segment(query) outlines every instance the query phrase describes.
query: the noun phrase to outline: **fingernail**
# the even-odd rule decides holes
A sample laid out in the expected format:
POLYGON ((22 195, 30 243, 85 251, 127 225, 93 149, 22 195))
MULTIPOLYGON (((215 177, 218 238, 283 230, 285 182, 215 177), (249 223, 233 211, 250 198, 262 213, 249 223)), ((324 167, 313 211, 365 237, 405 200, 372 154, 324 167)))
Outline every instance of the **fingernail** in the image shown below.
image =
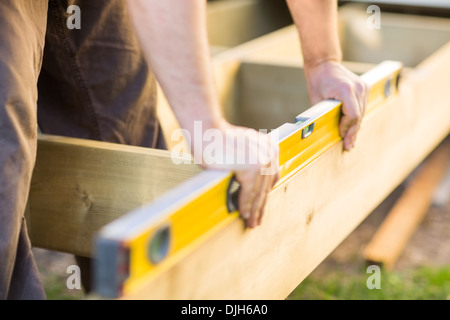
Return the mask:
POLYGON ((248 219, 250 217, 250 213, 249 212, 245 212, 242 216, 244 219, 248 219))

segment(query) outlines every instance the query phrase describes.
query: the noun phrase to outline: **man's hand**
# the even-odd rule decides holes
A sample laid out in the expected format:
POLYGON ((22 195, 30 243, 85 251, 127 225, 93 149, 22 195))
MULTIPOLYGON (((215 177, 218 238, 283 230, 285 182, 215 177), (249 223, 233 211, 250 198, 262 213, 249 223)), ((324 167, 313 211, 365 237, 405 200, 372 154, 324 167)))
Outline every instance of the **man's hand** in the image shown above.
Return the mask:
POLYGON ((214 169, 221 169, 235 172, 237 181, 242 185, 238 209, 250 228, 261 223, 266 197, 278 178, 278 145, 272 142, 269 136, 247 128, 234 127, 224 120, 215 87, 206 28, 206 1, 190 0, 128 0, 129 11, 144 53, 176 116, 181 127, 189 132, 193 140, 200 139, 200 144, 191 141, 190 149, 196 159, 201 158, 203 167, 214 169), (213 147, 220 155, 224 155, 222 161, 208 161, 208 150, 204 144, 203 137, 206 129, 221 142, 217 148, 213 147), (194 137, 196 123, 202 123, 202 137, 194 137))
POLYGON ((310 67, 305 65, 305 73, 307 81, 309 94, 311 103, 315 104, 325 99, 334 99, 343 102, 342 111, 343 115, 340 122, 340 133, 344 140, 344 149, 348 151, 354 147, 357 133, 360 127, 361 121, 364 115, 368 98, 369 87, 356 75, 337 62, 333 61, 325 61, 317 65, 310 67))
POLYGON ((247 226, 253 228, 260 225, 263 217, 265 204, 269 193, 279 178, 279 165, 278 160, 279 150, 277 142, 273 141, 269 135, 254 130, 249 128, 234 126, 223 120, 218 128, 211 128, 209 132, 204 132, 203 135, 214 136, 214 141, 192 144, 198 148, 193 150, 194 159, 201 160, 201 166, 208 169, 235 171, 236 181, 241 184, 239 199, 239 211, 247 226), (205 150, 214 150, 213 155, 205 150), (218 153, 223 156, 217 157, 218 153))
POLYGON ((291 12, 300 35, 305 72, 311 103, 315 104, 324 99, 336 99, 343 102, 343 115, 340 125, 340 132, 344 140, 344 148, 349 151, 354 146, 356 137, 365 109, 368 93, 367 86, 355 75, 341 65, 342 58, 338 30, 338 13, 337 9, 338 1, 334 0, 287 0, 291 12))

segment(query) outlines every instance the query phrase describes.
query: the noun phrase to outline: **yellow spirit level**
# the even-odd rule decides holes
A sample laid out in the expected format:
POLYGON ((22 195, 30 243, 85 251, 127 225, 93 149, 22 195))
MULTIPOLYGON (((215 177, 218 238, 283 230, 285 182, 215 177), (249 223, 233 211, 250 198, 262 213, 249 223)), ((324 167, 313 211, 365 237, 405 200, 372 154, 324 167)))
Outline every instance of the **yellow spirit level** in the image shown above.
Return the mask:
MULTIPOLYGON (((184 182, 147 206, 138 209, 107 225, 100 231, 96 241, 95 282, 95 292, 106 298, 116 298, 134 291, 144 282, 173 265, 218 230, 239 217, 236 204, 237 192, 232 172, 206 170, 184 182)), ((276 188, 316 158, 341 140, 339 133, 339 123, 341 115, 341 102, 334 100, 325 100, 297 116, 294 123, 286 123, 269 133, 278 140, 280 151, 279 157, 280 171, 280 179, 274 187, 276 188)), ((381 103, 397 92, 402 63, 393 61, 385 61, 360 77, 370 86, 369 101, 366 113, 371 112, 381 103)))

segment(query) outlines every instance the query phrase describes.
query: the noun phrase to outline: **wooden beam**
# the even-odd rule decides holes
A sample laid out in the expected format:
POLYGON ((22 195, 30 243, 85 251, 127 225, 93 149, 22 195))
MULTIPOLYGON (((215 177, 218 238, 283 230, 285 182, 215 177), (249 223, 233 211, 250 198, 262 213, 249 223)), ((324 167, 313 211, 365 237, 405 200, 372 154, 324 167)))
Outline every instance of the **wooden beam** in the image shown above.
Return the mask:
POLYGON ((311 107, 308 95, 305 77, 301 67, 282 66, 276 63, 254 63, 246 61, 242 63, 237 79, 239 87, 235 109, 236 124, 248 126, 258 129, 268 129, 269 131, 278 127, 287 122, 292 122, 298 114, 311 107))
POLYGON ((434 193, 448 169, 450 164, 450 142, 441 144, 424 163, 420 166, 419 170, 408 184, 408 186, 389 213, 365 249, 364 256, 368 263, 382 265, 386 270, 391 270, 394 266, 410 238, 420 224, 427 212, 432 202, 434 193))
MULTIPOLYGON (((173 166, 170 161, 170 154, 163 151, 108 144, 98 142, 50 136, 41 136, 39 140, 38 156, 28 205, 30 209, 27 214, 32 242, 35 246, 88 256, 92 255, 92 239, 98 229, 105 224, 141 205, 150 201, 186 178, 197 172, 198 168, 186 166, 173 166), (88 204, 91 198, 96 199, 93 208, 86 208, 83 202, 84 197, 88 204), (161 171, 151 171, 152 165, 155 161, 161 164, 161 171), (99 164, 109 162, 108 169, 98 170, 99 164), (132 163, 143 163, 143 176, 139 171, 139 166, 132 163), (175 173, 167 177, 163 170, 175 173), (125 182, 118 183, 122 178, 125 182), (114 159, 120 159, 121 164, 114 159)), ((229 116, 234 113, 236 122, 242 115, 240 109, 243 104, 247 105, 248 101, 239 102, 240 97, 237 91, 242 84, 249 100, 253 94, 258 95, 258 87, 251 89, 252 69, 248 73, 244 67, 244 74, 251 76, 241 82, 239 76, 242 61, 247 58, 251 62, 251 55, 263 51, 272 52, 272 61, 277 55, 273 48, 282 49, 285 55, 289 55, 291 50, 299 45, 297 33, 294 28, 290 27, 259 38, 217 55, 213 60, 221 101, 229 116), (297 39, 294 46, 290 39, 297 39)), ((263 73, 275 72, 288 81, 296 82, 288 90, 297 98, 301 98, 298 94, 298 89, 305 85, 299 79, 303 78, 301 67, 287 65, 283 67, 282 57, 265 67, 261 65, 263 73)), ((171 149, 180 141, 172 141, 172 132, 180 127, 159 87, 158 116, 162 121, 166 139, 171 149)), ((284 117, 287 122, 292 120, 286 108, 275 109, 271 104, 265 104, 266 111, 281 112, 278 123, 284 117)), ((272 96, 281 96, 284 92, 279 92, 274 88, 272 96)), ((251 125, 251 117, 247 116, 247 125, 251 125)), ((260 123, 253 123, 260 128, 260 123)), ((298 114, 295 109, 292 113, 298 114)))
POLYGON ((268 33, 286 26, 292 24, 292 18, 285 2, 278 2, 262 0, 223 0, 208 2, 207 19, 207 24, 209 41, 212 46, 228 47, 229 48, 237 46, 268 33))
MULTIPOLYGON (((282 56, 271 56, 265 54, 264 58, 260 56, 255 56, 243 59, 236 77, 236 87, 233 114, 235 124, 251 127, 258 130, 265 129, 269 131, 278 127, 287 122, 292 122, 295 117, 311 107, 305 78, 300 56, 292 60, 286 59, 282 56)), ((343 62, 346 67, 353 72, 360 75, 372 69, 375 65, 365 63, 343 62)), ((297 32, 290 28, 290 32, 297 32)))
POLYGON ((441 184, 437 190, 433 199, 432 205, 438 207, 444 207, 450 200, 450 168, 449 168, 444 178, 442 179, 444 180, 441 184))
MULTIPOLYGON (((232 117, 232 107, 235 103, 235 82, 240 63, 240 58, 262 46, 271 46, 276 37, 271 36, 267 37, 262 36, 292 24, 292 20, 286 3, 262 0, 221 0, 208 2, 207 11, 207 27, 211 54, 221 67, 216 68, 219 95, 228 120, 233 122, 237 119, 232 117), (229 60, 225 65, 224 60, 229 60), (256 45, 252 44, 256 39, 256 45)), ((169 151, 177 144, 171 138, 173 131, 179 128, 179 124, 167 101, 163 92, 159 87, 158 94, 158 114, 169 151)), ((290 42, 284 42, 285 47, 290 42)), ((298 43, 297 37, 294 46, 298 43)))
MULTIPOLYGON (((243 124, 260 129, 275 128, 280 121, 280 116, 273 117, 274 121, 269 124, 270 115, 264 119, 258 116, 266 111, 281 113, 286 112, 285 121, 290 121, 294 109, 292 98, 287 107, 281 109, 276 104, 256 113, 253 107, 244 104, 250 95, 239 87, 239 77, 245 77, 246 71, 241 69, 243 61, 253 64, 267 65, 267 70, 272 64, 298 68, 299 75, 292 74, 294 83, 303 77, 301 46, 296 28, 292 25, 281 28, 288 21, 283 13, 278 14, 280 21, 263 30, 268 34, 263 34, 257 23, 250 23, 245 29, 242 22, 231 23, 231 19, 255 21, 270 21, 275 14, 270 14, 278 5, 263 1, 252 0, 248 1, 214 1, 208 4, 208 13, 210 41, 214 58, 216 81, 220 99, 226 118, 234 124, 243 124)), ((361 74, 383 60, 400 60, 408 67, 413 67, 444 45, 450 37, 450 21, 447 19, 383 13, 382 29, 369 30, 366 25, 367 18, 366 7, 355 5, 346 5, 339 10, 339 32, 344 54, 344 65, 357 74, 361 74), (404 39, 408 39, 406 46, 404 39)), ((171 134, 179 125, 164 96, 163 91, 159 91, 158 114, 169 148, 172 149, 175 143, 171 141, 171 134)), ((296 96, 301 98, 298 102, 299 113, 308 103, 306 92, 301 80, 296 96)), ((273 83, 276 79, 268 72, 264 72, 261 76, 251 81, 273 83)), ((249 81, 248 77, 243 81, 249 81)), ((276 96, 279 92, 271 96, 276 96)))
POLYGON ((244 230, 241 221, 236 221, 216 234, 197 250, 163 273, 161 277, 143 283, 141 289, 126 298, 137 299, 284 299, 344 238, 384 199, 399 185, 450 132, 450 110, 447 105, 450 97, 446 82, 450 68, 450 43, 405 76, 399 96, 394 97, 364 119, 355 149, 349 153, 342 153, 342 143, 331 149, 272 192, 268 198, 263 225, 255 230, 244 230))
MULTIPOLYGON (((217 234, 197 251, 166 271, 161 278, 143 284, 142 289, 131 298, 214 298, 237 299, 284 298, 439 144, 450 131, 449 93, 446 80, 450 71, 450 44, 442 48, 423 63, 415 67, 416 60, 412 59, 414 68, 405 75, 399 96, 393 98, 376 112, 365 118, 355 150, 350 153, 343 153, 341 144, 331 149, 270 194, 263 226, 253 231, 244 231, 239 220, 217 234)), ((85 255, 91 255, 92 240, 99 227, 120 215, 146 203, 178 183, 199 172, 197 166, 189 165, 179 167, 171 164, 169 152, 60 138, 40 137, 37 163, 28 204, 31 236, 33 244, 47 248, 85 255)), ((220 98, 228 119, 239 120, 239 100, 237 80, 243 61, 264 50, 275 52, 281 40, 276 38, 285 30, 280 30, 261 39, 254 40, 214 56, 214 65, 220 98)), ((374 57, 354 54, 357 63, 373 63, 374 57)), ((405 38, 412 35, 404 27, 401 35, 405 38)), ((421 54, 419 61, 427 55, 421 54)))
MULTIPOLYGON (((293 82, 303 78, 303 64, 298 33, 294 25, 291 25, 275 30, 277 28, 265 29, 268 33, 259 37, 255 36, 261 32, 253 32, 252 37, 246 36, 247 42, 228 48, 218 40, 210 40, 214 69, 214 74, 220 102, 227 120, 234 124, 241 124, 260 129, 275 128, 279 120, 268 125, 267 119, 262 122, 252 122, 252 117, 242 113, 241 107, 247 108, 241 100, 242 89, 240 77, 242 62, 289 67, 286 71, 292 75, 280 75, 288 79, 293 76, 293 82), (245 116, 246 120, 242 122, 242 116, 245 116)), ((279 3, 264 1, 221 1, 209 3, 208 16, 209 21, 217 21, 213 17, 220 12, 225 16, 236 14, 235 10, 241 6, 250 6, 256 10, 252 14, 258 13, 262 20, 272 19, 276 11, 273 7, 279 7, 279 3), (263 4, 263 9, 259 8, 263 4)), ((172 132, 179 128, 179 124, 170 107, 161 89, 159 87, 158 98, 158 117, 170 151, 176 145, 171 139, 172 132)), ((360 75, 375 65, 358 62, 344 62, 349 68, 360 75)), ((303 88, 304 82, 295 83, 299 86, 291 93, 298 97, 307 91, 303 88)), ((304 94, 298 104, 298 114, 310 103, 302 104, 309 99, 304 94)), ((222 33, 227 34, 230 30, 224 27, 220 28, 210 25, 208 29, 210 34, 214 34, 214 29, 222 30, 222 33)), ((345 21, 341 20, 338 25, 341 38, 345 36, 345 21)), ((231 28, 235 34, 239 34, 242 30, 252 30, 253 26, 242 28, 231 28)), ((266 110, 281 113, 287 110, 269 106, 266 110)), ((273 81, 268 70, 263 72, 268 81, 273 81)), ((285 121, 292 121, 289 116, 296 112, 286 112, 285 121)), ((227 21, 228 28, 233 25, 231 21, 227 21)), ((252 116, 261 118, 257 113, 252 116)), ((219 40, 220 37, 210 36, 219 40)), ((242 39, 236 42, 240 43, 242 39)))
POLYGON ((171 153, 167 151, 86 140, 42 135, 39 139, 37 160, 31 184, 27 216, 29 235, 34 246, 92 257, 93 242, 97 231, 108 222, 153 200, 179 183, 200 172, 196 165, 177 165, 172 162, 171 153))
POLYGON ((341 19, 347 21, 345 31, 343 47, 343 54, 344 60, 351 61, 363 61, 373 63, 378 63, 384 60, 395 60, 402 61, 406 67, 415 67, 427 57, 447 43, 450 38, 450 20, 445 18, 441 18, 412 15, 403 15, 386 12, 382 12, 381 17, 381 25, 380 29, 369 29, 366 24, 369 16, 366 11, 368 6, 356 4, 350 4, 342 7, 339 12, 341 19))

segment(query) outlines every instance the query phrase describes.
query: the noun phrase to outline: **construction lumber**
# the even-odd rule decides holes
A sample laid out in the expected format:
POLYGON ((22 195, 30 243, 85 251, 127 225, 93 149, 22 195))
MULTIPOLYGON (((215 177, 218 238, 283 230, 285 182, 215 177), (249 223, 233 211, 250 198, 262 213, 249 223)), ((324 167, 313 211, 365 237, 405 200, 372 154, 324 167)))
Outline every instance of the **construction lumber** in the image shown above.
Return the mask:
POLYGON ((433 200, 434 193, 441 182, 450 165, 450 143, 444 143, 439 146, 421 166, 408 183, 406 189, 390 211, 364 250, 364 257, 369 264, 375 264, 383 266, 384 269, 391 270, 411 237, 425 216, 433 200))
MULTIPOLYGON (((263 225, 254 230, 245 230, 241 221, 237 220, 215 234, 197 250, 166 270, 160 277, 143 283, 140 289, 126 299, 283 299, 328 256, 341 241, 419 165, 450 132, 450 94, 447 81, 450 70, 450 44, 433 43, 434 26, 424 28, 429 31, 423 46, 429 41, 432 45, 424 51, 414 41, 415 31, 408 33, 405 27, 391 41, 408 46, 406 39, 412 41, 409 51, 414 52, 414 57, 404 56, 410 68, 404 75, 400 87, 400 94, 391 98, 364 119, 355 149, 348 153, 342 151, 342 142, 333 147, 271 192, 266 206, 263 225)), ((175 166, 170 159, 170 152, 44 136, 39 138, 38 157, 30 193, 28 219, 33 245, 89 256, 93 254, 92 241, 97 230, 106 223, 154 199, 180 182, 199 173, 199 168, 194 165, 175 166)), ((284 48, 287 56, 294 56, 288 48, 297 47, 282 39, 292 39, 295 29, 291 28, 291 33, 284 38, 277 38, 287 30, 281 30, 217 54, 213 60, 218 91, 225 114, 232 122, 240 121, 243 106, 250 103, 250 95, 239 90, 250 90, 254 79, 249 75, 257 69, 261 77, 271 78, 274 69, 287 79, 300 80, 294 74, 301 71, 301 60, 294 60, 295 66, 281 65, 282 56, 274 60, 269 54, 284 48), (269 65, 261 68, 261 60, 256 61, 256 55, 269 65)), ((364 27, 348 29, 343 23, 345 49, 344 53, 359 67, 376 63, 384 59, 404 60, 401 55, 364 56, 371 49, 357 49, 353 51, 347 46, 368 45, 362 41, 353 43, 354 31, 365 29, 365 19, 358 19, 364 27)), ((162 118, 165 136, 170 139, 175 123, 162 118)), ((272 104, 267 104, 257 117, 270 108, 272 104)), ((293 121, 287 111, 285 122, 293 121)), ((439 28, 448 33, 445 26, 439 22, 439 28)), ((272 95, 282 94, 280 86, 272 95)), ((265 123, 265 127, 272 128, 277 124, 265 123)), ((298 103, 300 114, 304 100, 298 103)), ((382 27, 381 32, 391 29, 382 27)), ((381 33, 384 38, 390 35, 381 33)))
POLYGON ((188 178, 200 172, 199 168, 194 165, 174 164, 168 151, 137 147, 87 140, 41 135, 39 138, 37 160, 31 184, 27 215, 28 229, 32 244, 38 247, 86 256, 93 256, 93 244, 96 232, 105 224, 149 202, 188 178))
POLYGON ((225 0, 208 2, 207 13, 207 25, 209 42, 212 47, 217 47, 222 49, 234 47, 286 26, 292 24, 292 19, 286 3, 262 0, 225 0))
MULTIPOLYGON (((220 67, 215 69, 223 69, 223 71, 217 70, 217 81, 225 85, 218 85, 219 94, 222 99, 224 110, 228 114, 233 103, 236 76, 235 72, 239 67, 240 62, 239 58, 260 47, 260 45, 247 45, 255 40, 257 44, 261 42, 259 38, 292 24, 292 19, 285 2, 280 2, 261 0, 221 0, 208 2, 207 9, 207 28, 211 54, 213 58, 224 53, 228 58, 230 53, 235 57, 228 62, 233 61, 234 66, 221 64, 222 58, 218 59, 220 67)), ((172 133, 179 128, 179 124, 171 109, 161 88, 158 90, 158 117, 170 151, 178 142, 172 141, 172 133)), ((299 48, 298 41, 297 36, 293 44, 299 48)), ((267 40, 262 39, 263 46, 267 46, 267 40)))
POLYGON ((444 178, 442 179, 444 180, 440 185, 436 191, 435 195, 433 199, 432 205, 437 207, 440 208, 445 206, 450 200, 450 168, 449 168, 444 178))
POLYGON ((342 44, 344 60, 351 61, 362 61, 372 63, 377 63, 381 60, 395 60, 402 61, 406 67, 416 67, 425 57, 429 56, 449 41, 449 36, 450 20, 445 18, 396 14, 382 11, 380 28, 369 29, 366 24, 367 19, 369 16, 366 12, 367 6, 362 5, 346 5, 341 8, 339 12, 340 18, 345 21, 345 31, 342 40, 342 44))
MULTIPOLYGON (((450 4, 445 1, 439 0, 429 0, 425 1, 421 0, 378 0, 374 1, 368 0, 355 0, 347 2, 363 2, 371 4, 373 3, 382 4, 386 4, 391 5, 395 7, 396 6, 399 8, 406 6, 420 7, 441 8, 449 8, 450 10, 450 4)), ((345 2, 347 1, 342 1, 345 2)))
POLYGON ((342 152, 342 143, 338 144, 270 193, 262 226, 254 230, 244 230, 241 221, 236 220, 213 236, 197 250, 166 271, 159 277, 142 284, 141 289, 124 298, 137 299, 283 299, 313 270, 317 267, 336 246, 384 199, 405 179, 450 132, 450 110, 447 104, 450 97, 445 80, 450 69, 450 43, 406 75, 400 87, 400 93, 364 119, 355 150, 349 153, 342 152))
MULTIPOLYGON (((236 92, 233 110, 234 124, 248 126, 257 129, 265 129, 269 131, 276 128, 310 108, 311 104, 309 100, 306 81, 300 55, 290 60, 282 56, 261 56, 256 55, 246 58, 241 62, 236 81, 236 92)), ((354 73, 360 75, 375 67, 374 64, 365 63, 343 62, 345 66, 354 73)), ((296 31, 292 29, 285 29, 286 34, 296 31)))

